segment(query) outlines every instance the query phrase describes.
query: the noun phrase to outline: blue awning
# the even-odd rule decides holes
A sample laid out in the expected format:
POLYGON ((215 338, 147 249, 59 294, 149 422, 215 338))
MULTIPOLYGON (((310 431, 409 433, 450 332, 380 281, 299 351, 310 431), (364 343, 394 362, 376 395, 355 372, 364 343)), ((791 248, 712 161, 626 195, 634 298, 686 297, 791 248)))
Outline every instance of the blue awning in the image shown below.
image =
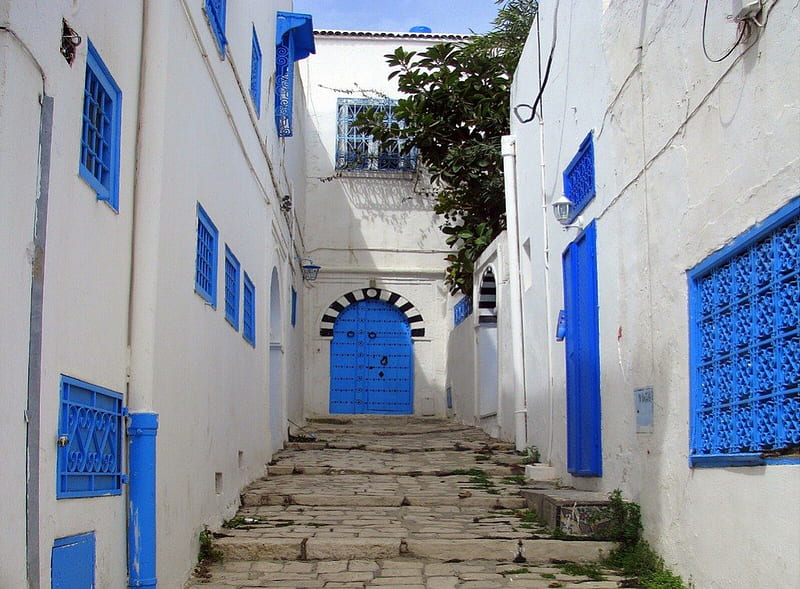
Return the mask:
POLYGON ((294 60, 297 61, 305 58, 310 54, 315 52, 315 48, 313 31, 312 16, 308 14, 293 13, 278 11, 277 15, 276 38, 276 45, 284 45, 288 44, 288 35, 292 35, 294 42, 294 60))

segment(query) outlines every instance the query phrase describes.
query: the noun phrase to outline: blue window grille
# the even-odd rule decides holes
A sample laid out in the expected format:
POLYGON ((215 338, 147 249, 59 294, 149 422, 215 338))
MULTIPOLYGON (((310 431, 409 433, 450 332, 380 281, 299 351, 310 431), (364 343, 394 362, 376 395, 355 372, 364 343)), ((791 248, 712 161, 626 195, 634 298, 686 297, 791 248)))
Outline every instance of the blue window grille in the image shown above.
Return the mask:
POLYGON ((213 307, 216 307, 217 254, 218 248, 218 230, 202 207, 198 203, 197 212, 198 217, 197 232, 196 265, 195 280, 195 291, 213 307))
POLYGON ((226 245, 225 252, 225 318, 238 332, 239 324, 239 302, 240 280, 240 264, 238 260, 226 245))
POLYGON ((573 203, 572 216, 569 222, 572 222, 596 195, 595 170, 593 139, 591 131, 582 142, 577 152, 563 173, 563 181, 565 196, 573 203))
POLYGON ((457 302, 454 307, 454 327, 456 327, 463 322, 466 318, 472 314, 473 310, 472 298, 468 296, 465 296, 457 302))
POLYGON ((57 462, 57 499, 120 494, 123 481, 122 466, 122 444, 123 420, 128 411, 123 406, 123 398, 121 394, 66 376, 62 375, 57 462))
POLYGON ((800 445, 800 235, 800 202, 798 198, 689 271, 691 399, 690 465, 695 466, 727 466, 761 464, 786 449, 800 445))
POLYGON ((250 92, 253 102, 256 114, 260 116, 261 108, 261 89, 262 67, 262 54, 257 34, 255 27, 253 27, 252 34, 251 66, 250 87, 250 92))
POLYGON ((79 174, 97 194, 97 199, 105 202, 118 212, 120 143, 121 129, 121 111, 122 93, 90 40, 88 46, 83 106, 79 174))
POLYGON ((404 171, 412 171, 416 169, 417 161, 417 149, 413 150, 409 153, 403 153, 402 141, 384 145, 357 127, 354 123, 358 115, 371 109, 375 109, 383 115, 383 121, 385 125, 398 124, 393 111, 398 101, 387 99, 356 98, 339 98, 337 105, 337 130, 336 169, 341 170, 404 171))
POLYGON ((221 56, 224 57, 226 52, 226 47, 228 43, 225 35, 226 21, 227 0, 205 0, 205 11, 219 50, 221 56))
POLYGON ((276 125, 279 137, 289 137, 293 135, 293 102, 294 68, 295 62, 303 59, 315 51, 312 19, 311 15, 278 11, 277 15, 276 28, 276 76, 275 99, 275 115, 276 125))
POLYGON ((243 323, 242 334, 244 339, 254 347, 256 344, 255 321, 255 287, 252 281, 246 272, 244 274, 243 301, 243 323))
POLYGON ((293 327, 296 326, 297 314, 297 291, 292 286, 291 291, 291 324, 293 327))

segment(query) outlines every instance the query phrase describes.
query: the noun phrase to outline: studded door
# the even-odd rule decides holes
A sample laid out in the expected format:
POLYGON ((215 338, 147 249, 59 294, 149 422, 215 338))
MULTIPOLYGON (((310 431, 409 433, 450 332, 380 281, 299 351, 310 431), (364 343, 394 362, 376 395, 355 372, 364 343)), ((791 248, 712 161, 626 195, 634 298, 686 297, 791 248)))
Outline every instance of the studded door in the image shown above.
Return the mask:
POLYGON ((331 365, 330 412, 356 414, 411 414, 413 410, 413 350, 408 320, 398 308, 382 300, 363 300, 352 304, 342 311, 335 321, 331 346, 331 365))

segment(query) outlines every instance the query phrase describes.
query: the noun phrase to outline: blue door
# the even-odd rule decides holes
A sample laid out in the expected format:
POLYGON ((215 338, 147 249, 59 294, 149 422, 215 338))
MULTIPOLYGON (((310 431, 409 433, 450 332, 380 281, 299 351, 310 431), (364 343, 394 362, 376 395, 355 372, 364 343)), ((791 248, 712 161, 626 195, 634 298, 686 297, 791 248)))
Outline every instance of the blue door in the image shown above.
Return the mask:
POLYGON ((413 410, 413 352, 410 328, 407 318, 398 308, 382 300, 369 299, 350 304, 335 320, 331 345, 331 367, 330 414, 411 414, 413 410))
POLYGON ((596 247, 596 226, 594 222, 563 252, 563 266, 566 327, 566 371, 568 471, 575 476, 602 476, 601 413, 600 378, 599 329, 596 247))
POLYGON ((51 589, 95 589, 95 537, 94 532, 56 539, 52 548, 51 561, 51 589))

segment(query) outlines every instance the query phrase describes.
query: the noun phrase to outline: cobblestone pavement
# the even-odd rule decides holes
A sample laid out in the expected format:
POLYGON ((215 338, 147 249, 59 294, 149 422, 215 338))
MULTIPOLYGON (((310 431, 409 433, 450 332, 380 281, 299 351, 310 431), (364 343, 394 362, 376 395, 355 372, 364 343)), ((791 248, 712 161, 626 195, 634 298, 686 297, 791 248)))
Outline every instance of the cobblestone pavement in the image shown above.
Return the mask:
POLYGON ((313 423, 300 432, 304 441, 288 443, 268 467, 267 476, 251 484, 242 494, 242 506, 236 517, 215 533, 214 548, 224 556, 223 561, 199 567, 185 589, 370 588, 424 589, 563 588, 600 589, 618 587, 621 579, 595 563, 614 546, 606 542, 555 540, 531 515, 520 495, 522 460, 509 444, 493 440, 480 430, 443 420, 383 416, 368 418, 361 417, 313 423), (586 563, 583 571, 563 567, 564 562, 586 563), (584 572, 595 578, 577 575, 567 573, 584 572))

